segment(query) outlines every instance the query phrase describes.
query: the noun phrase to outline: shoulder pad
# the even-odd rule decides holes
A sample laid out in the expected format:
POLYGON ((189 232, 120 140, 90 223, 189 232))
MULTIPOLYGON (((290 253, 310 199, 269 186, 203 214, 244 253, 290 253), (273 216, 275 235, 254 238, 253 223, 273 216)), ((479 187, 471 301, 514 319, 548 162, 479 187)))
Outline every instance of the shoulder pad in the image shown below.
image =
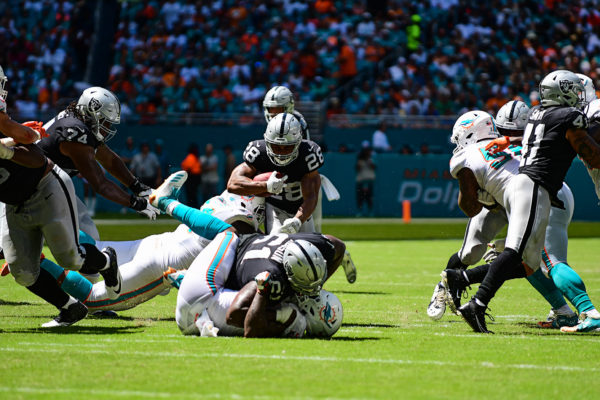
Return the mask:
POLYGON ((470 146, 465 148, 454 154, 450 161, 450 172, 453 177, 457 179, 458 172, 467 166, 468 154, 470 153, 469 149, 475 146, 470 146))

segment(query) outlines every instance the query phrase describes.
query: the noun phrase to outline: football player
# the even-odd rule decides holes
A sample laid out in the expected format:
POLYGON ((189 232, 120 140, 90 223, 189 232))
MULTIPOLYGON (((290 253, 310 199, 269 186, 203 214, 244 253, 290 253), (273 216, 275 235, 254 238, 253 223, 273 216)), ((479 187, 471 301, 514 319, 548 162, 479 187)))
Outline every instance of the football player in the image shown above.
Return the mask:
MULTIPOLYGON (((485 308, 479 304, 480 298, 489 294, 493 289, 494 282, 525 276, 521 257, 527 269, 535 270, 539 268, 542 258, 550 268, 574 273, 566 263, 566 228, 572 214, 573 201, 571 192, 563 182, 553 201, 561 210, 548 209, 548 215, 542 215, 542 221, 533 217, 530 226, 524 232, 520 231, 519 220, 514 220, 523 210, 517 206, 523 194, 521 174, 517 174, 521 151, 519 147, 511 146, 505 152, 493 154, 483 146, 471 145, 479 141, 493 139, 493 132, 486 139, 468 131, 470 126, 465 125, 464 129, 455 130, 453 137, 459 150, 451 159, 451 173, 460 180, 459 206, 469 217, 481 211, 482 205, 493 206, 497 203, 503 206, 507 213, 509 224, 506 243, 519 243, 519 252, 509 249, 504 251, 489 265, 478 267, 465 273, 454 270, 445 270, 442 275, 449 293, 454 303, 460 302, 460 295, 465 286, 465 282, 482 282, 476 296, 458 311, 476 332, 488 333, 484 317, 485 308), (553 257, 539 250, 538 245, 543 248, 544 240, 553 257), (504 263, 506 269, 494 271, 499 263, 504 263), (544 224, 544 230, 535 230, 536 224, 544 224), (549 217, 553 218, 546 233, 546 228, 549 217), (519 263, 516 266, 506 260, 519 263), (514 261, 515 255, 519 256, 518 261, 514 261)), ((579 302, 567 289, 565 294, 580 311, 586 311, 588 316, 583 325, 594 325, 600 317, 585 293, 587 300, 579 302)), ((531 212, 536 211, 540 214, 540 208, 530 204, 531 212)), ((529 198, 529 202, 535 202, 535 195, 529 198)), ((555 279, 556 286, 562 287, 559 280, 555 279)), ((533 192, 540 196, 539 189, 533 192)), ((580 330, 588 330, 584 327, 580 330)))
POLYGON ((266 93, 263 102, 263 109, 266 122, 268 123, 277 115, 285 112, 294 116, 300 122, 302 134, 302 138, 306 140, 310 140, 310 136, 307 124, 302 114, 296 110, 292 92, 286 86, 274 86, 266 93))
MULTIPOLYGON (((59 309, 59 315, 53 320, 41 326, 46 327, 68 326, 84 318, 87 314, 87 309, 83 304, 60 289, 50 274, 40 268, 40 257, 44 239, 55 258, 68 268, 90 273, 101 273, 105 279, 109 295, 114 298, 120 293, 121 281, 114 249, 108 248, 101 252, 94 245, 80 244, 78 240, 78 227, 73 208, 75 193, 72 183, 67 175, 42 153, 35 144, 19 145, 13 141, 14 147, 6 147, 0 156, 0 167, 4 177, 0 182, 0 201, 6 205, 2 217, 2 245, 5 257, 17 282, 59 309), (24 166, 12 161, 16 154, 24 156, 24 166)), ((5 105, 6 92, 4 88, 5 78, 0 68, 2 86, 1 103, 5 105)), ((6 131, 17 141, 25 139, 14 134, 9 123, 6 131)), ((6 118, 0 117, 6 123, 6 118)))
POLYGON ((271 234, 283 233, 310 232, 315 231, 312 215, 317 203, 321 182, 318 170, 323 164, 324 159, 319 146, 314 142, 302 139, 301 125, 297 118, 285 111, 271 119, 264 134, 264 139, 250 142, 243 154, 244 162, 234 169, 228 183, 227 190, 240 195, 255 195, 267 192, 271 195, 266 198, 266 208, 265 231, 271 234), (253 177, 260 173, 278 171, 283 176, 273 173, 266 182, 253 181, 253 177))
MULTIPOLYGON (((44 126, 49 136, 40 140, 39 145, 45 154, 49 158, 72 177, 80 173, 90 184, 95 192, 112 201, 125 207, 129 207, 151 219, 155 219, 158 211, 150 205, 146 198, 150 192, 150 188, 144 184, 130 172, 119 156, 110 149, 106 142, 116 134, 115 125, 119 124, 121 111, 119 101, 113 93, 101 87, 91 87, 83 91, 77 102, 72 103, 44 126), (134 193, 130 195, 106 177, 100 165, 134 193)), ((96 239, 99 239, 98 231, 90 217, 86 207, 80 199, 76 198, 81 229, 96 239)))

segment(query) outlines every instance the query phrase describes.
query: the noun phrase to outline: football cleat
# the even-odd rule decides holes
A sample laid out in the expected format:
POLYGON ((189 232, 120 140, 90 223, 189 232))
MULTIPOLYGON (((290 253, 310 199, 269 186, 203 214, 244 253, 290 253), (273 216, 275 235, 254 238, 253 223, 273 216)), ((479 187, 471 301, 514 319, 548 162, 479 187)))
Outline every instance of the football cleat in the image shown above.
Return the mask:
POLYGON ((10 274, 10 268, 8 264, 8 263, 5 262, 2 267, 0 272, 0 276, 5 276, 9 274, 10 274))
POLYGON ((174 173, 169 176, 158 188, 152 191, 149 197, 149 201, 151 205, 157 208, 159 203, 160 199, 165 198, 174 198, 185 182, 188 176, 187 172, 182 170, 174 173))
POLYGON ((165 280, 173 287, 177 289, 179 289, 183 279, 184 279, 186 272, 185 270, 176 270, 170 267, 163 273, 163 275, 165 280))
POLYGON ((440 281, 435 286, 431 300, 427 309, 427 314, 431 319, 436 320, 441 319, 445 312, 446 306, 447 290, 443 283, 440 281))
POLYGON ((577 325, 579 321, 579 319, 576 313, 566 314, 557 314, 555 309, 551 309, 546 321, 537 322, 537 326, 540 328, 549 329, 558 329, 564 326, 568 326, 569 327, 577 325))
POLYGON ((357 270, 355 265, 351 257, 350 253, 346 250, 344 256, 342 260, 342 264, 348 282, 352 284, 356 281, 357 274, 357 270))
POLYGON ((473 297, 468 303, 460 307, 458 311, 463 318, 471 327, 475 332, 480 333, 495 333, 488 330, 485 319, 486 315, 486 311, 487 307, 478 305, 473 297))
POLYGON ((44 328, 67 327, 83 319, 87 316, 88 310, 86 306, 78 300, 65 309, 63 307, 60 311, 59 315, 51 321, 50 321, 41 325, 44 328))
POLYGON ((582 316, 583 321, 575 326, 564 326, 560 328, 561 332, 571 333, 578 332, 583 332, 600 331, 600 318, 596 318, 588 315, 583 311, 582 316))
POLYGON ((111 310, 96 310, 89 315, 100 318, 116 318, 119 316, 118 315, 115 311, 111 310))
POLYGON ((109 257, 109 266, 100 272, 104 279, 107 294, 108 298, 113 300, 118 298, 120 296, 122 287, 122 277, 119 270, 117 260, 117 256, 115 250, 111 247, 106 247, 101 251, 109 257))
POLYGON ((452 312, 458 315, 457 311, 461 304, 461 297, 466 294, 466 289, 469 285, 463 270, 451 269, 445 269, 441 274, 443 284, 447 290, 446 301, 452 312))

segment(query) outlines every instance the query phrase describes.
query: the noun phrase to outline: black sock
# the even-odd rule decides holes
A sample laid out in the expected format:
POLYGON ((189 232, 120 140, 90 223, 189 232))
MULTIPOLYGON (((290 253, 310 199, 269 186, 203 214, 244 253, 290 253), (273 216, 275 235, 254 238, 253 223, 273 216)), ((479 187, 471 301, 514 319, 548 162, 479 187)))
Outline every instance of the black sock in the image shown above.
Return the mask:
POLYGON ((62 290, 58 285, 56 280, 49 272, 42 268, 40 268, 40 273, 35 283, 27 287, 27 289, 36 295, 59 309, 69 301, 69 295, 62 290))
POLYGON ((447 265, 446 269, 466 269, 468 266, 461 261, 458 255, 458 253, 454 253, 450 258, 447 265))
POLYGON ((96 273, 105 268, 107 263, 107 259, 105 255, 92 244, 85 243, 80 245, 85 249, 86 254, 84 262, 79 272, 86 274, 92 274, 96 273))
POLYGON ((518 269, 523 269, 521 262, 522 258, 514 249, 507 248, 493 261, 475 296, 478 300, 487 305, 494 296, 497 291, 502 285, 508 276, 515 276, 515 271, 518 269))
POLYGON ((470 284, 472 284, 481 283, 484 279, 490 267, 490 264, 484 264, 470 269, 466 271, 467 278, 470 284))

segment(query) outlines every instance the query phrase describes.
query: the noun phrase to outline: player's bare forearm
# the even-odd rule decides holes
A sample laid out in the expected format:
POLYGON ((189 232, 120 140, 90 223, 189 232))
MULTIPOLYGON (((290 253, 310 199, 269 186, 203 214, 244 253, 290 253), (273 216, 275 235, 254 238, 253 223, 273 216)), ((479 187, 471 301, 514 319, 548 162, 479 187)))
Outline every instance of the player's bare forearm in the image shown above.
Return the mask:
POLYGON ((251 281, 244 286, 237 294, 229 308, 226 315, 226 321, 228 325, 243 328, 245 319, 249 308, 257 292, 257 282, 251 281))
POLYGON ((244 337, 265 337, 267 333, 267 327, 268 323, 267 316, 267 302, 268 304, 267 294, 261 294, 257 292, 248 310, 244 323, 244 337))
POLYGON ((593 168, 600 168, 600 147, 596 141, 589 135, 586 130, 580 129, 568 129, 565 136, 573 148, 581 158, 593 168))
POLYGON ((7 114, 0 112, 0 131, 6 136, 13 138, 17 142, 23 144, 29 144, 37 141, 40 137, 38 133, 32 129, 28 127, 22 125, 12 120, 7 114))
POLYGON ((95 157, 98 162, 119 181, 123 184, 128 187, 135 181, 135 177, 129 170, 121 158, 106 145, 100 145, 97 150, 95 157))
POLYGON ((477 196, 477 190, 479 189, 479 185, 472 171, 467 168, 463 168, 458 172, 457 176, 459 183, 458 205, 467 217, 471 218, 479 213, 483 207, 481 203, 479 203, 477 196))
POLYGON ((267 192, 267 181, 253 181, 252 179, 256 174, 256 170, 245 163, 242 163, 233 170, 227 185, 227 190, 232 193, 240 195, 253 195, 267 192))
POLYGON ((306 174, 301 181, 301 187, 303 198, 303 203, 299 208, 295 216, 297 218, 303 223, 312 215, 317 205, 321 182, 320 174, 316 171, 306 174))
POLYGON ((111 181, 104 177, 104 179, 96 183, 92 183, 92 181, 89 181, 94 191, 103 197, 107 199, 125 207, 129 207, 131 203, 131 195, 123 190, 115 183, 111 181))
POLYGON ((18 146, 14 148, 14 154, 11 160, 12 161, 22 166, 30 168, 39 168, 46 164, 46 157, 40 152, 33 149, 28 146, 18 146))

